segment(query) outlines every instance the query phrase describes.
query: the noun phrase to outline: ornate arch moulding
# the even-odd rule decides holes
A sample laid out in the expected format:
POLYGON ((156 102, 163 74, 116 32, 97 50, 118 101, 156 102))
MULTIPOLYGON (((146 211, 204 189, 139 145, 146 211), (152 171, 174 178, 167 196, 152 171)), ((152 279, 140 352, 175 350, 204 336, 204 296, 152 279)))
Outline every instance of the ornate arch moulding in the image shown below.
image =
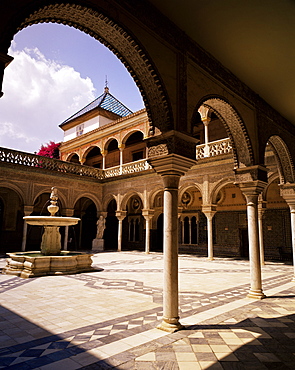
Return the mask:
POLYGON ((40 7, 40 3, 34 2, 27 11, 27 17, 17 25, 14 33, 30 25, 41 23, 59 23, 76 28, 88 34, 96 39, 110 49, 120 60, 125 66, 133 78, 139 89, 144 101, 149 119, 150 126, 156 126, 163 132, 168 131, 172 126, 173 117, 169 99, 167 96, 166 90, 154 65, 148 54, 131 32, 125 30, 115 22, 98 10, 82 5, 65 3, 53 4, 40 7))
POLYGON ((208 97, 200 104, 198 110, 201 114, 203 119, 207 119, 209 110, 212 110, 220 119, 223 123, 231 141, 234 156, 235 168, 250 166, 254 164, 253 156, 253 152, 250 140, 244 123, 239 114, 231 104, 221 97, 208 97))
POLYGON ((280 180, 280 184, 295 183, 294 164, 288 148, 286 144, 282 138, 276 135, 269 137, 268 143, 271 147, 274 154, 277 162, 280 180))

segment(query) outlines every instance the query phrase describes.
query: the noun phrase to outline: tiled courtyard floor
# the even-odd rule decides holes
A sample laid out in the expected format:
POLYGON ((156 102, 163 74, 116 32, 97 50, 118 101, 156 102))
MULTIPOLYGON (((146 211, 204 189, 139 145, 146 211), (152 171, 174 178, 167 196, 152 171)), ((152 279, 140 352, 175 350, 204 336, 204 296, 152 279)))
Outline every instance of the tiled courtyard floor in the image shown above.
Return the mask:
MULTIPOLYGON (((0 274, 1 303, 0 316, 0 368, 21 369, 145 369, 277 369, 295 369, 295 283, 291 282, 293 266, 276 263, 267 263, 263 270, 263 287, 267 298, 261 301, 250 300, 245 297, 249 287, 249 263, 245 261, 218 259, 210 262, 203 258, 181 255, 179 261, 180 317, 186 329, 173 334, 163 332, 155 328, 162 315, 162 275, 163 259, 161 254, 153 253, 148 255, 137 252, 97 253, 93 258, 94 266, 101 270, 95 272, 64 276, 52 276, 30 279, 24 279, 0 274)), ((5 263, 3 258, 0 263, 2 268, 5 263)))

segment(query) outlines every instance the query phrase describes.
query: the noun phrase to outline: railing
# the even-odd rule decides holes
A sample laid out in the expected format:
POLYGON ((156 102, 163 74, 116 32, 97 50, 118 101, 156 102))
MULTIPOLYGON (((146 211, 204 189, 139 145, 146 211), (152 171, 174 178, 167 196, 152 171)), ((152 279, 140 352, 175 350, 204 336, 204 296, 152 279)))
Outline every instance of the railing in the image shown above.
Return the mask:
POLYGON ((121 166, 119 166, 108 168, 104 170, 104 174, 105 178, 111 177, 128 174, 132 174, 132 173, 144 171, 150 169, 151 167, 145 159, 125 164, 121 166))
POLYGON ((118 176, 124 174, 129 174, 144 171, 150 169, 151 167, 145 159, 106 169, 106 170, 99 169, 92 167, 59 160, 28 153, 5 148, 0 148, 0 162, 22 165, 30 167, 39 168, 65 173, 100 179, 118 176))
POLYGON ((36 168, 40 168, 59 172, 78 175, 88 177, 100 179, 104 178, 104 174, 102 170, 96 168, 73 163, 36 155, 24 152, 17 151, 5 148, 0 148, 0 162, 22 165, 36 168))
POLYGON ((196 148, 196 159, 202 159, 207 157, 211 157, 219 155, 232 153, 232 148, 229 137, 225 139, 217 140, 218 141, 211 142, 207 144, 198 145, 196 148))
MULTIPOLYGON (((2 162, 50 170, 65 173, 83 176, 92 178, 101 179, 113 177, 140 172, 150 169, 151 167, 145 159, 105 169, 106 170, 99 169, 92 167, 45 157, 29 153, 14 150, 5 148, 0 148, 0 162, 2 162)), ((196 146, 196 159, 200 159, 225 154, 232 153, 232 148, 229 138, 228 138, 196 146)))

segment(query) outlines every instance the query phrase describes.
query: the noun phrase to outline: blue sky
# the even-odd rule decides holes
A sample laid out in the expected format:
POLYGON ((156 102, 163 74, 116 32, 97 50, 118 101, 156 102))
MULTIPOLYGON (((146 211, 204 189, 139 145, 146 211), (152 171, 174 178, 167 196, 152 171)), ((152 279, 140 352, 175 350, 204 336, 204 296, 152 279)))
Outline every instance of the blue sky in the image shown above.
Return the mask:
POLYGON ((5 70, 3 87, 4 95, 0 100, 0 146, 28 152, 36 152, 42 144, 45 144, 51 140, 56 142, 63 141, 63 131, 57 126, 98 96, 102 94, 107 76, 110 93, 134 112, 144 107, 139 91, 132 78, 124 66, 114 54, 96 40, 82 32, 71 27, 55 24, 39 24, 28 27, 16 34, 12 42, 9 54, 14 57, 14 61, 5 70))

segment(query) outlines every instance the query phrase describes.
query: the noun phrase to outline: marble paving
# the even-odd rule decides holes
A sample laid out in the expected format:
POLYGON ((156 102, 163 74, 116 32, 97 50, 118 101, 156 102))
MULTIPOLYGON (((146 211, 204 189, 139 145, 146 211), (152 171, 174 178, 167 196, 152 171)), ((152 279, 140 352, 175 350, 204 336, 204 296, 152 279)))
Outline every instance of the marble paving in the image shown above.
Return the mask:
MULTIPOLYGON (((0 368, 18 369, 145 369, 178 369, 182 370, 207 369, 295 369, 295 283, 291 283, 294 266, 268 262, 263 268, 263 288, 267 298, 261 301, 247 299, 246 295, 249 288, 249 261, 216 258, 213 262, 205 258, 185 255, 179 255, 180 321, 187 329, 171 334, 156 329, 157 324, 161 322, 162 311, 163 261, 162 254, 152 253, 148 255, 138 252, 95 253, 93 260, 98 271, 66 276, 52 276, 29 279, 0 275, 0 368)), ((3 257, 0 261, 0 268, 6 264, 3 257)))

